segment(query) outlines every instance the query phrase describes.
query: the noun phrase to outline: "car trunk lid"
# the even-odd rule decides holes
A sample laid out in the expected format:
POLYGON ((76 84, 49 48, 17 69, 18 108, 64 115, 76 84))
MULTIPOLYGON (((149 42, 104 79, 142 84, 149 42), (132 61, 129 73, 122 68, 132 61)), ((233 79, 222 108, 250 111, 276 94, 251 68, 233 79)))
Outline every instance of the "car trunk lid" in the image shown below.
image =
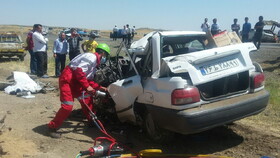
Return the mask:
POLYGON ((254 67, 248 53, 256 48, 251 44, 237 44, 239 45, 234 45, 217 48, 202 51, 186 54, 164 58, 163 59, 162 66, 166 65, 173 74, 177 74, 188 73, 193 84, 194 85, 198 85, 212 81, 243 72, 247 71, 250 69, 254 68, 254 67))

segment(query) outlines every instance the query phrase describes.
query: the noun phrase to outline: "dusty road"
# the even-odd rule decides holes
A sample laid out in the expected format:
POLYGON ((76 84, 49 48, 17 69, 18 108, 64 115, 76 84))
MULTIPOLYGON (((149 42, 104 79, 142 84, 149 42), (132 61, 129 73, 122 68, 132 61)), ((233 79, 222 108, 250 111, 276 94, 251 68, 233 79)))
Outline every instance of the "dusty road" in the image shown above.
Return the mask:
MULTIPOLYGON (((36 98, 32 99, 25 99, 14 96, 8 95, 1 91, 0 94, 0 113, 6 116, 5 123, 5 128, 0 137, 0 157, 7 158, 35 157, 38 158, 69 158, 74 157, 79 151, 88 149, 92 144, 92 138, 102 135, 97 129, 85 127, 84 120, 80 117, 70 117, 63 125, 62 130, 64 133, 62 139, 52 139, 46 135, 47 126, 46 125, 52 118, 60 105, 58 91, 49 92, 46 94, 36 94, 36 98)), ((191 135, 176 135, 173 141, 167 144, 160 144, 152 143, 137 127, 129 126, 125 126, 126 129, 123 135, 114 134, 118 139, 131 145, 133 149, 138 151, 142 149, 155 148, 161 148, 164 152, 169 153, 202 154, 207 154, 220 155, 241 158, 255 158, 263 156, 268 156, 272 158, 280 157, 280 131, 279 126, 271 126, 266 122, 254 122, 249 118, 238 121, 231 125, 217 128, 202 133, 191 135)), ((263 64, 266 75, 270 78, 274 78, 279 81, 280 49, 268 46, 263 48, 251 56, 256 61, 263 64), (276 66, 268 67, 272 64, 276 66)), ((0 67, 0 79, 3 80, 8 76, 13 69, 8 67, 12 64, 17 64, 17 62, 5 62, 6 67, 0 67)), ((49 83, 57 87, 57 78, 51 78, 47 79, 40 79, 42 82, 49 83)), ((81 106, 75 101, 75 108, 77 109, 81 106)), ((112 126, 107 126, 109 130, 112 126)), ((25 59, 29 60, 28 55, 25 59)))

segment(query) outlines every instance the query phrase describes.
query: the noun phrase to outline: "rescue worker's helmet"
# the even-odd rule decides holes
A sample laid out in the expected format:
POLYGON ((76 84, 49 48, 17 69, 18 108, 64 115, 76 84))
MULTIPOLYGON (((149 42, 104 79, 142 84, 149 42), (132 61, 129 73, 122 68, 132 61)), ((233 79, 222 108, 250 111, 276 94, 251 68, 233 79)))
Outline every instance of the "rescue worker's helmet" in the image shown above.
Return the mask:
POLYGON ((108 45, 104 43, 102 43, 98 44, 98 46, 96 48, 97 52, 99 48, 100 49, 106 52, 108 56, 109 54, 110 56, 110 49, 108 45))

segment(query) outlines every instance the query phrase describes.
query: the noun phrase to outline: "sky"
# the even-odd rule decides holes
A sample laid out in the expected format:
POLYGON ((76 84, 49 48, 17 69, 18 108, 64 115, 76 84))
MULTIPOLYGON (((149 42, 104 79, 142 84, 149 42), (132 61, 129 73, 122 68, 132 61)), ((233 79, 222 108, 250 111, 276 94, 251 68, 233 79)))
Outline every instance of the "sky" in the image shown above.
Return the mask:
POLYGON ((211 25, 212 19, 217 17, 221 30, 229 30, 234 18, 237 18, 239 24, 243 24, 245 16, 249 17, 249 21, 253 25, 257 22, 260 15, 264 16, 264 20, 275 20, 280 22, 280 17, 278 14, 280 4, 280 0, 43 0, 0 0, 1 7, 0 12, 0 24, 32 25, 35 23, 39 23, 43 25, 50 26, 75 27, 102 30, 111 30, 116 24, 120 29, 126 24, 140 28, 149 28, 171 30, 190 30, 199 31, 204 18, 208 18, 211 25))

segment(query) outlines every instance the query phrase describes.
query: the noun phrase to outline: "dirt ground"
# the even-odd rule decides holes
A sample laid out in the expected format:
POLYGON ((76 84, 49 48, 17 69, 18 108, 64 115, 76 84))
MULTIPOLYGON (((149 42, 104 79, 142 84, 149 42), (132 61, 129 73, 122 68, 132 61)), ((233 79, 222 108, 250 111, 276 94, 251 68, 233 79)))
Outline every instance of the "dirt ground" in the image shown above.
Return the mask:
MULTIPOLYGON (((63 136, 61 139, 53 139, 47 136, 47 128, 46 124, 51 120, 60 106, 59 95, 58 91, 51 91, 46 94, 36 94, 34 99, 25 99, 11 95, 7 95, 2 90, 0 93, 0 116, 7 115, 4 124, 4 129, 0 134, 0 157, 7 158, 20 158, 24 157, 37 158, 59 158, 74 157, 82 150, 86 150, 92 146, 92 138, 103 135, 95 128, 89 128, 85 126, 85 120, 80 117, 70 117, 62 126, 63 136)), ((268 156, 272 158, 280 158, 280 126, 270 126, 269 123, 261 121, 255 122, 249 118, 247 118, 230 125, 216 128, 202 133, 190 135, 176 135, 173 141, 167 144, 159 144, 151 142, 138 127, 130 126, 125 126, 126 131, 122 134, 112 134, 118 139, 125 143, 127 143, 136 151, 152 148, 160 148, 166 153, 197 154, 207 154, 225 156, 240 158, 254 158, 264 156, 268 156)), ((280 48, 262 48, 252 56, 253 60, 261 63, 265 68, 266 76, 279 80, 280 48), (272 64, 275 65, 274 69, 270 68, 272 64)), ((10 74, 14 70, 28 71, 28 67, 21 66, 20 62, 10 61, 2 61, 0 64, 0 81, 5 81, 10 74)), ((50 83, 57 88, 57 78, 50 78, 39 80, 45 83, 50 83)), ((104 38, 102 42, 106 42, 113 46, 117 46, 117 43, 104 38)), ((76 101, 74 108, 78 109, 80 106, 76 101)), ((26 56, 25 65, 29 62, 29 56, 26 56)), ((112 126, 107 126, 109 130, 112 126)))

